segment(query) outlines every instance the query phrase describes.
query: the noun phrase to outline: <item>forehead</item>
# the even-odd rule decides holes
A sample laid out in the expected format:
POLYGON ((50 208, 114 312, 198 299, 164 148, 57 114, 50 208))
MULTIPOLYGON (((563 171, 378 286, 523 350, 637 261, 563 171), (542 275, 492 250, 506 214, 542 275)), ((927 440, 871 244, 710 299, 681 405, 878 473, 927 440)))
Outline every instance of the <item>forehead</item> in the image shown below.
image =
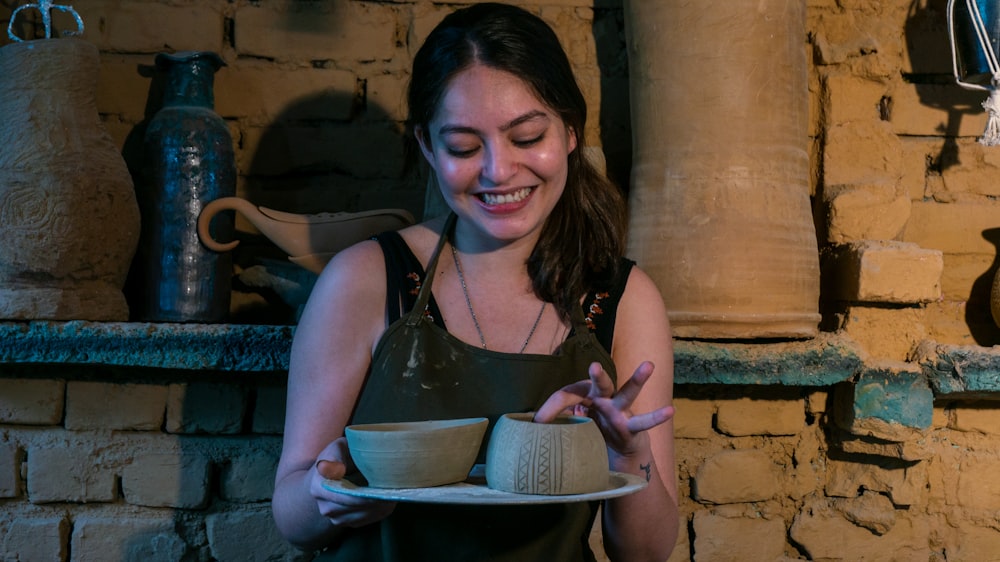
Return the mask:
POLYGON ((530 112, 541 112, 553 118, 556 114, 541 100, 535 91, 526 81, 511 73, 481 65, 474 65, 457 73, 446 86, 432 121, 439 123, 447 123, 458 122, 464 124, 474 122, 489 122, 506 123, 530 112))

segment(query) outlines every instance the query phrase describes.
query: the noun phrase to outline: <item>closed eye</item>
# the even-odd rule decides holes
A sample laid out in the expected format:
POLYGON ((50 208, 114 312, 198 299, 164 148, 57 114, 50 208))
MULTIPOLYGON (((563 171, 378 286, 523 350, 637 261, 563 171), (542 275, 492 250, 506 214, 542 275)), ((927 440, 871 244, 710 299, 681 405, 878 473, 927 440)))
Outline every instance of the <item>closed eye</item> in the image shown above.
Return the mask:
POLYGON ((474 155, 479 149, 477 146, 476 148, 466 149, 465 150, 454 148, 447 148, 447 152, 450 156, 460 158, 468 158, 474 155))
POLYGON ((530 147, 540 142, 544 139, 545 135, 543 134, 536 137, 530 139, 524 140, 517 140, 513 141, 513 144, 518 147, 525 148, 530 147))

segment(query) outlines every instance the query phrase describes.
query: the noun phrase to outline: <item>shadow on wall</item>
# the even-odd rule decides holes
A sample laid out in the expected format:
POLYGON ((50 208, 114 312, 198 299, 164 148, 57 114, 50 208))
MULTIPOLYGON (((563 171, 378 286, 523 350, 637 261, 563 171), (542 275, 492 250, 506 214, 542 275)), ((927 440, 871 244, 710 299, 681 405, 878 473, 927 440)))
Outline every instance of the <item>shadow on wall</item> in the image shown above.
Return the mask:
MULTIPOLYGON (((948 15, 948 0, 913 0, 909 9, 904 36, 912 69, 904 78, 914 84, 922 104, 946 112, 947 120, 938 129, 944 140, 941 151, 931 164, 929 172, 943 173, 949 168, 960 164, 957 140, 961 134, 963 116, 980 116, 985 110, 982 105, 988 96, 988 92, 965 89, 957 84, 954 75, 948 15)), ((995 254, 993 264, 973 282, 965 303, 964 320, 975 343, 982 346, 991 346, 1000 343, 1000 330, 992 318, 990 309, 991 291, 994 277, 1000 267, 1000 255, 995 254)), ((981 235, 1000 251, 1000 229, 987 229, 981 235)))
POLYGON ((1000 228, 991 228, 982 232, 983 238, 992 244, 997 249, 994 255, 994 259, 989 268, 973 282, 965 312, 965 318, 973 338, 978 345, 990 347, 1000 343, 1000 329, 995 322, 991 311, 992 303, 992 289, 995 277, 1000 269, 1000 228))
MULTIPOLYGON (((627 50, 624 26, 624 12, 620 2, 613 7, 594 7, 593 33, 597 52, 597 62, 600 69, 600 87, 601 99, 599 108, 601 140, 609 178, 627 194, 629 190, 632 161, 632 137, 630 107, 630 93, 627 50)), ((596 108, 589 108, 592 115, 596 108)))
MULTIPOLYGON (((300 214, 367 211, 387 208, 404 209, 418 219, 422 216, 427 182, 417 161, 409 159, 420 157, 407 151, 403 127, 384 108, 366 102, 362 96, 353 93, 327 92, 308 96, 285 108, 252 143, 252 156, 241 174, 244 180, 245 198, 258 205, 277 210, 300 214), (329 115, 332 107, 350 107, 340 115, 329 115)), ((310 290, 314 275, 289 262, 286 255, 263 236, 242 230, 238 233, 241 243, 234 251, 234 263, 245 273, 236 279, 234 285, 237 289, 261 294, 270 305, 293 314, 285 320, 292 320, 310 290), (293 290, 293 295, 282 287, 293 290)), ((252 321, 256 311, 250 309, 237 313, 241 321, 252 321)), ((326 246, 323 242, 314 241, 311 247, 320 248, 326 246)))
POLYGON ((904 78, 915 85, 921 104, 947 112, 947 120, 938 128, 944 139, 941 151, 932 164, 934 170, 940 173, 952 166, 959 164, 957 141, 959 135, 963 116, 981 114, 985 111, 981 105, 985 98, 985 92, 971 91, 958 86, 954 79, 947 15, 948 0, 912 0, 905 25, 904 39, 912 68, 910 74, 904 74, 904 78))
MULTIPOLYGON (((354 212, 388 207, 404 208, 419 218, 422 209, 425 179, 406 179, 409 169, 404 164, 404 144, 402 127, 384 108, 368 103, 356 92, 327 91, 302 97, 286 107, 263 128, 241 123, 235 139, 238 173, 238 195, 259 206, 296 214, 354 212)), ((234 303, 230 321, 238 323, 280 324, 294 323, 298 306, 304 302, 314 277, 287 260, 288 256, 241 218, 237 219, 236 239, 241 243, 232 251, 236 275, 233 281, 234 303), (240 300, 239 293, 255 296, 240 300)), ((138 191, 146 187, 143 141, 148 122, 162 106, 164 76, 151 65, 139 66, 138 73, 151 81, 143 120, 129 133, 122 150, 138 191)), ((142 290, 135 262, 124 292, 130 304, 140 302, 142 290)), ((232 215, 229 210, 219 216, 232 215)))
MULTIPOLYGON (((427 176, 419 154, 408 152, 399 116, 369 101, 363 80, 354 91, 321 91, 300 98, 269 119, 266 128, 240 121, 237 143, 238 195, 257 205, 285 212, 301 214, 363 211, 384 208, 404 208, 419 220, 424 213, 427 176)), ((601 106, 591 108, 591 115, 599 118, 609 177, 627 193, 631 163, 631 131, 627 63, 622 8, 618 6, 594 9, 593 29, 601 74, 601 106)), ((234 305, 231 321, 242 323, 294 323, 296 308, 304 294, 302 272, 288 263, 287 256, 243 220, 237 219, 237 239, 241 242, 232 253, 236 271, 268 269, 251 282, 244 274, 234 278, 234 291, 258 295, 245 306, 234 305)), ((144 185, 142 144, 147 123, 161 106, 164 80, 151 64, 138 69, 139 74, 151 80, 144 120, 131 131, 122 150, 138 190, 144 185)), ((328 26, 341 19, 330 14, 310 19, 289 12, 288 19, 274 22, 292 29, 326 20, 328 26)), ((130 303, 136 302, 141 292, 133 272, 126 286, 126 296, 130 303)), ((323 29, 327 33, 336 33, 336 29, 323 29)))

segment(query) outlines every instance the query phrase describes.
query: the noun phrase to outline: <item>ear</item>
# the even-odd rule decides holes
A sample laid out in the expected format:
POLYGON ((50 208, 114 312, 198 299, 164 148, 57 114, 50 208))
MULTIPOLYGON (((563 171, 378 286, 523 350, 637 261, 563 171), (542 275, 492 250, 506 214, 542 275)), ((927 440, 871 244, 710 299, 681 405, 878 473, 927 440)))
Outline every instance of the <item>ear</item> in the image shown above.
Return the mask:
POLYGON ((426 132, 422 125, 415 125, 413 132, 422 153, 424 157, 430 164, 434 164, 434 157, 432 148, 430 145, 430 141, 426 134, 426 132))
POLYGON ((578 144, 578 138, 575 130, 573 127, 567 126, 567 131, 568 137, 567 141, 568 147, 567 155, 571 153, 577 148, 578 144))

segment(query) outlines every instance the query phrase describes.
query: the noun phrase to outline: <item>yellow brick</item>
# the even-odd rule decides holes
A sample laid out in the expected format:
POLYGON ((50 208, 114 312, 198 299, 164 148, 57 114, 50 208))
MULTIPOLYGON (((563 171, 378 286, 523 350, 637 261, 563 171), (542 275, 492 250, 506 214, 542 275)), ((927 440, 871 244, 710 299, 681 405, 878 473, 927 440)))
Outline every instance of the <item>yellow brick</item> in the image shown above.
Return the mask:
POLYGON ((954 422, 951 428, 963 431, 971 431, 989 434, 1000 434, 1000 409, 995 402, 974 402, 960 404, 954 408, 954 422))
POLYGON ((715 403, 710 400, 698 400, 682 398, 674 398, 674 405, 676 412, 674 419, 674 434, 676 438, 708 438, 714 434, 713 419, 715 412, 715 403))
POLYGON ((912 205, 910 219, 903 233, 902 241, 913 242, 923 248, 940 250, 947 254, 985 254, 994 256, 998 249, 983 236, 985 230, 1000 228, 1000 204, 992 201, 975 203, 939 203, 927 201, 915 201, 912 205))

